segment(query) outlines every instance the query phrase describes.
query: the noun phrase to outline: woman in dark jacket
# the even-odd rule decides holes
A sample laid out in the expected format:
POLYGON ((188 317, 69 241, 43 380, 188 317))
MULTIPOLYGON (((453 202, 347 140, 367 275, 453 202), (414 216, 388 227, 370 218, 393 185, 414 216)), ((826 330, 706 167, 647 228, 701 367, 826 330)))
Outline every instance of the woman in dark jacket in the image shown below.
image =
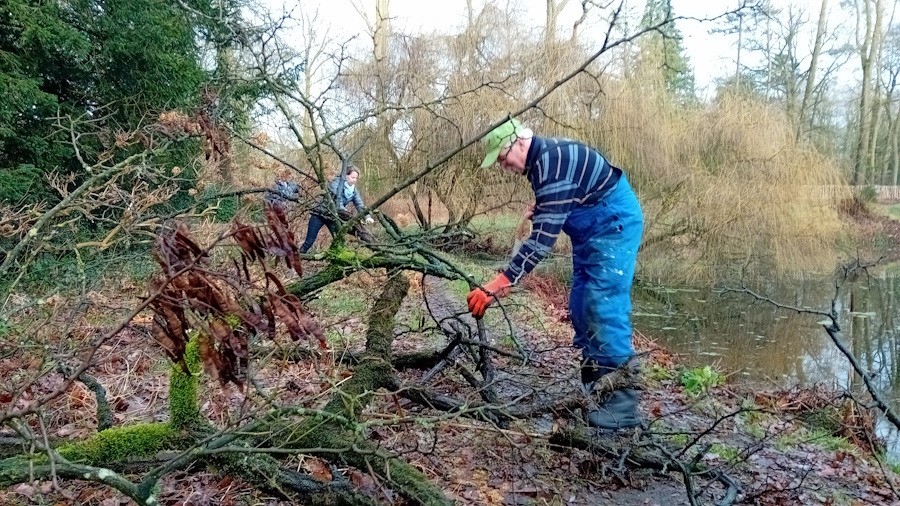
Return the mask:
MULTIPOLYGON (((359 175, 359 171, 356 167, 351 165, 346 170, 343 186, 339 177, 333 179, 329 185, 329 190, 334 200, 338 212, 338 216, 342 219, 349 219, 351 216, 346 208, 348 204, 352 203, 357 213, 366 213, 365 207, 356 185, 359 175)), ((332 236, 337 232, 338 223, 328 216, 327 205, 324 199, 312 210, 305 240, 300 249, 301 253, 305 253, 311 248, 323 226, 327 227, 332 236)), ((362 241, 368 243, 372 243, 372 237, 364 227, 360 224, 350 232, 362 241)), ((370 216, 366 216, 366 223, 373 223, 374 219, 370 216)))

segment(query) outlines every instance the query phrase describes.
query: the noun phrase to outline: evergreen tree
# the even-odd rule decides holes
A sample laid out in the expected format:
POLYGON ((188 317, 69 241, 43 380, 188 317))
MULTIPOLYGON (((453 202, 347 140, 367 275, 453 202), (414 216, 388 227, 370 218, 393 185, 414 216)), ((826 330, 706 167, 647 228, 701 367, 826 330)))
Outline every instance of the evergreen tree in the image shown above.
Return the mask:
MULTIPOLYGON (((679 97, 687 99, 695 97, 695 86, 693 72, 684 49, 681 44, 682 37, 674 22, 670 21, 658 29, 647 34, 640 39, 641 58, 650 63, 660 67, 667 90, 679 97)), ((640 28, 644 29, 656 26, 673 18, 670 0, 648 0, 645 9, 640 28)))
POLYGON ((51 194, 41 190, 42 175, 53 170, 78 171, 71 148, 65 144, 66 137, 55 137, 52 118, 59 114, 77 117, 96 112, 99 107, 110 105, 114 114, 107 119, 119 129, 129 130, 147 120, 146 116, 164 109, 196 107, 206 75, 201 67, 194 27, 177 3, 152 0, 75 0, 68 2, 29 0, 0 0, 0 86, 6 92, 0 98, 0 202, 16 202, 46 198, 51 194))

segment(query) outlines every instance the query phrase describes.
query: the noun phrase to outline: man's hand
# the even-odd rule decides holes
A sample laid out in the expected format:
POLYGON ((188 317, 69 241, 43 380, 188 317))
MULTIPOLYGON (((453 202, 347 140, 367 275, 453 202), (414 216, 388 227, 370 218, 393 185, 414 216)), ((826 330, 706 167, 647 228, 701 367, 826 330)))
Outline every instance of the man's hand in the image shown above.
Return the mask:
POLYGON ((533 219, 535 204, 533 203, 526 207, 525 211, 523 215, 525 219, 531 220, 533 219))
POLYGON ((365 219, 365 223, 370 224, 374 223, 374 221, 375 221, 371 215, 367 215, 365 219))
POLYGON ((476 288, 469 293, 467 299, 468 307, 474 318, 480 319, 484 316, 486 308, 495 301, 495 297, 501 297, 508 294, 511 283, 503 273, 500 273, 491 281, 484 285, 484 289, 476 288))

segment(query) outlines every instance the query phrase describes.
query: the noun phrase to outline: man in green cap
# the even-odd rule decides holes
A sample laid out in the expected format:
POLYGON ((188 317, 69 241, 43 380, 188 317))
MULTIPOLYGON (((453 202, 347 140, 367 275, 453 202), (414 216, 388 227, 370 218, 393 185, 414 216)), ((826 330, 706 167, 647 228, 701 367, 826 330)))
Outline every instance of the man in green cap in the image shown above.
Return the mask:
MULTIPOLYGON (((562 230, 571 238, 573 249, 573 283, 569 303, 569 311, 575 332, 574 347, 582 349, 581 381, 589 394, 599 378, 627 363, 633 355, 630 293, 643 227, 643 219, 640 205, 623 172, 610 164, 598 151, 584 144, 566 139, 537 137, 518 120, 510 119, 483 138, 486 154, 482 168, 498 163, 502 169, 527 177, 534 191, 535 203, 525 214, 533 223, 532 233, 515 254, 505 270, 483 286, 471 291, 466 299, 474 318, 482 318, 486 308, 498 297, 506 295, 511 287, 536 266, 551 249, 562 230)), ((592 427, 616 429, 638 426, 641 422, 638 410, 638 393, 632 388, 622 388, 609 393, 597 404, 591 403, 587 420, 592 427)))

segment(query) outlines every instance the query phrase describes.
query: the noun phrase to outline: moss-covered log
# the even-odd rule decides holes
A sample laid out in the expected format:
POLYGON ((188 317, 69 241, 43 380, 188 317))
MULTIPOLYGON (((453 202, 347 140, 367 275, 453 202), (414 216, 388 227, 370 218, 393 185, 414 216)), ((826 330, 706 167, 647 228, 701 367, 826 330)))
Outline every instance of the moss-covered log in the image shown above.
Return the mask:
POLYGON ((376 506, 378 503, 367 496, 357 491, 353 485, 345 480, 335 480, 328 482, 320 482, 305 474, 282 467, 279 461, 269 455, 232 453, 217 456, 212 462, 225 474, 239 477, 260 489, 269 491, 290 500, 300 500, 304 504, 315 506, 376 506))
POLYGON ((184 362, 188 367, 188 371, 184 371, 180 364, 175 363, 171 364, 169 394, 170 424, 173 428, 180 429, 190 428, 202 424, 197 394, 198 384, 198 375, 202 372, 198 344, 198 335, 194 332, 186 346, 184 356, 184 362))
POLYGON ((28 482, 32 480, 48 480, 55 476, 59 478, 91 481, 104 484, 121 492, 134 500, 141 506, 154 506, 158 503, 155 496, 158 491, 155 486, 143 487, 130 481, 121 475, 106 468, 81 464, 57 462, 52 467, 47 458, 32 460, 22 457, 0 460, 0 488, 5 488, 18 483, 28 482))
POLYGON ((143 423, 130 426, 105 429, 85 440, 64 443, 55 448, 56 454, 63 459, 51 466, 46 452, 33 455, 19 455, 0 460, 0 488, 35 479, 49 479, 55 473, 59 477, 99 482, 110 486, 129 496, 140 504, 154 505, 155 478, 136 485, 108 468, 122 465, 134 460, 151 457, 162 451, 181 451, 196 443, 198 436, 209 435, 209 425, 200 415, 197 393, 198 380, 196 376, 201 368, 196 336, 187 345, 185 360, 191 372, 184 372, 179 364, 173 364, 170 373, 170 421, 166 423, 143 423))
POLYGON ((287 285, 288 292, 302 298, 317 290, 362 270, 385 269, 389 271, 403 269, 449 279, 455 279, 459 276, 441 265, 429 262, 416 255, 397 255, 385 256, 378 254, 363 256, 352 250, 338 246, 334 246, 325 252, 325 258, 328 262, 327 266, 314 274, 287 285))
MULTIPOLYGON (((151 506, 155 504, 158 487, 155 478, 134 483, 112 470, 123 466, 128 460, 142 457, 152 457, 156 450, 174 450, 194 441, 173 440, 172 429, 166 424, 145 424, 122 429, 112 429, 103 433, 104 439, 93 438, 84 442, 72 443, 60 448, 59 453, 68 458, 76 458, 91 464, 57 461, 52 468, 46 454, 38 454, 31 458, 23 456, 0 460, 0 489, 31 480, 50 480, 55 472, 57 477, 103 483, 121 492, 142 505, 151 506), (154 435, 159 437, 158 444, 151 442, 154 435)), ((318 506, 374 506, 378 503, 359 492, 347 480, 336 480, 325 483, 317 481, 309 475, 281 467, 277 460, 268 455, 230 453, 203 460, 204 464, 224 473, 241 478, 259 488, 279 495, 287 499, 318 506)), ((151 460, 135 464, 142 472, 164 463, 151 460)), ((185 461, 194 464, 196 460, 190 459, 185 461)), ((214 440, 210 446, 218 446, 214 440)))
MULTIPOLYGON (((350 432, 336 423, 319 417, 306 420, 300 428, 294 427, 280 434, 287 446, 297 448, 349 449, 341 454, 341 459, 348 464, 363 470, 371 469, 394 487, 397 491, 421 504, 430 505, 446 505, 450 503, 440 490, 415 468, 395 458, 387 452, 380 450, 356 433, 350 432)), ((394 337, 394 318, 409 289, 408 279, 400 273, 391 276, 371 312, 368 326, 366 351, 355 368, 353 377, 345 383, 323 410, 350 419, 357 419, 378 389, 391 386, 394 382, 391 364, 391 347, 394 337)), ((324 458, 334 458, 333 454, 325 454, 324 458)))
POLYGON ((173 450, 184 445, 186 440, 180 436, 179 431, 167 423, 148 423, 124 427, 112 428, 97 434, 86 440, 65 444, 57 450, 62 457, 70 461, 88 463, 92 465, 107 465, 111 463, 127 462, 128 460, 151 456, 162 450, 173 450))
MULTIPOLYGON (((168 423, 148 423, 108 429, 82 441, 64 443, 55 449, 53 467, 46 453, 14 456, 0 461, 0 489, 31 479, 49 479, 54 473, 63 478, 88 480, 106 484, 130 497, 140 504, 150 506, 154 505, 158 477, 194 463, 203 455, 203 448, 214 448, 220 439, 226 444, 234 445, 243 436, 231 435, 207 439, 214 431, 200 413, 197 395, 201 366, 196 336, 192 337, 186 348, 185 359, 188 371, 176 364, 171 367, 169 395, 170 419, 168 423), (113 471, 116 467, 167 452, 188 450, 135 483, 113 471)), ((360 357, 353 376, 330 401, 324 410, 340 417, 317 416, 306 419, 300 431, 294 425, 290 430, 278 420, 271 421, 279 446, 334 449, 347 449, 340 458, 348 464, 365 471, 371 470, 402 494, 421 504, 446 505, 450 502, 420 471, 367 441, 364 435, 354 430, 353 425, 378 389, 392 385, 395 380, 391 363, 391 347, 394 336, 394 317, 408 292, 409 282, 403 274, 393 274, 371 313, 367 338, 367 351, 360 357)), ((354 490, 351 484, 338 481, 322 485, 303 474, 280 468, 277 460, 266 454, 225 453, 210 460, 221 470, 242 478, 262 488, 279 492, 286 498, 301 499, 307 504, 340 505, 374 504, 370 498, 354 490)))

